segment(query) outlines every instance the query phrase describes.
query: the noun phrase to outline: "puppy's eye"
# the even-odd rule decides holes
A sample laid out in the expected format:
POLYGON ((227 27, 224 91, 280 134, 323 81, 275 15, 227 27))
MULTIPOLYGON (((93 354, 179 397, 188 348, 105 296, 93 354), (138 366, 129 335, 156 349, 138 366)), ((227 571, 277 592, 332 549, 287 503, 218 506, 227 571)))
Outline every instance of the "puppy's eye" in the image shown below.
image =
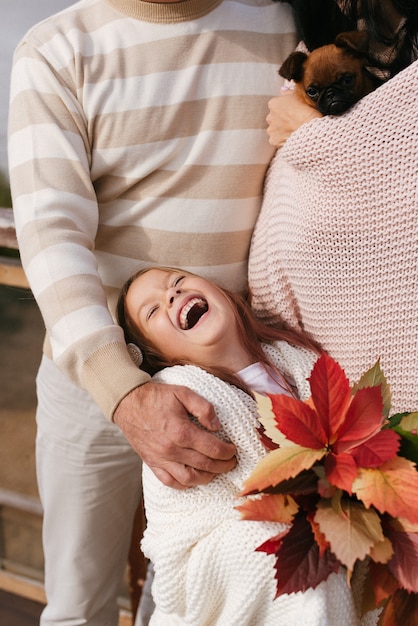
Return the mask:
POLYGON ((319 91, 317 88, 313 86, 309 86, 305 91, 307 95, 307 96, 313 100, 317 100, 319 96, 319 91))
POLYGON ((341 81, 343 85, 348 87, 354 84, 355 80, 355 75, 351 73, 347 73, 342 76, 341 81))

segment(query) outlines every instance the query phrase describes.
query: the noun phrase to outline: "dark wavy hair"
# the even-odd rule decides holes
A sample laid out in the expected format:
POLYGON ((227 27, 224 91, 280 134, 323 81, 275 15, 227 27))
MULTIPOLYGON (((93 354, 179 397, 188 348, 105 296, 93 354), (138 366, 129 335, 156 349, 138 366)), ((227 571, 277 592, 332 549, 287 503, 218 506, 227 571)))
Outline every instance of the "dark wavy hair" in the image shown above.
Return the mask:
MULTIPOLYGON (((215 364, 210 366, 202 363, 186 361, 181 359, 170 359, 153 345, 141 331, 126 309, 126 298, 129 288, 136 279, 152 269, 157 269, 171 273, 178 272, 185 275, 196 276, 195 274, 177 268, 156 266, 139 270, 126 281, 120 292, 117 304, 117 321, 123 330, 126 343, 133 343, 141 349, 144 361, 140 367, 152 375, 168 366, 179 365, 196 365, 223 380, 240 388, 246 392, 251 393, 243 382, 233 371, 215 364)), ((267 325, 256 318, 247 300, 237 294, 214 285, 226 296, 234 312, 243 346, 254 358, 254 362, 261 362, 277 371, 275 367, 267 358, 260 344, 282 340, 297 346, 312 350, 319 354, 321 350, 316 342, 310 339, 306 334, 290 328, 284 321, 278 325, 272 326, 267 325)))
POLYGON ((385 16, 385 8, 381 0, 278 0, 286 2, 292 6, 297 26, 301 37, 310 51, 319 47, 333 42, 337 34, 341 32, 357 30, 358 20, 363 20, 367 31, 373 41, 393 48, 392 58, 383 66, 377 57, 370 53, 370 63, 377 67, 385 67, 388 71, 389 76, 393 76, 418 58, 418 0, 392 0, 392 5, 405 19, 399 30, 395 33, 391 33, 388 28, 385 16))

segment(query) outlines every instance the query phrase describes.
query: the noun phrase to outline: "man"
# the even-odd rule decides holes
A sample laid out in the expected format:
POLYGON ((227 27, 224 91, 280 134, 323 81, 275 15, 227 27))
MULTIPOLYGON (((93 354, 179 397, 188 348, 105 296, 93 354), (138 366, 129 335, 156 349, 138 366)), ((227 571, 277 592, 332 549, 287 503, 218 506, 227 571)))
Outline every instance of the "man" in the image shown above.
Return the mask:
POLYGON ((140 493, 140 456, 166 485, 182 488, 205 482, 234 466, 234 446, 191 424, 188 415, 193 413, 205 428, 216 433, 218 426, 212 407, 186 388, 157 386, 133 363, 112 313, 116 294, 128 275, 139 266, 148 264, 173 265, 193 270, 235 290, 245 289, 249 241, 259 208, 265 171, 272 154, 264 129, 266 103, 278 90, 277 68, 296 43, 289 6, 264 0, 188 0, 163 3, 132 0, 84 0, 33 28, 16 49, 12 79, 9 131, 10 174, 16 223, 23 264, 48 329, 44 355, 38 376, 37 448, 39 488, 44 508, 45 585, 48 601, 41 624, 112 626, 117 623, 116 598, 126 559, 132 521, 140 493))

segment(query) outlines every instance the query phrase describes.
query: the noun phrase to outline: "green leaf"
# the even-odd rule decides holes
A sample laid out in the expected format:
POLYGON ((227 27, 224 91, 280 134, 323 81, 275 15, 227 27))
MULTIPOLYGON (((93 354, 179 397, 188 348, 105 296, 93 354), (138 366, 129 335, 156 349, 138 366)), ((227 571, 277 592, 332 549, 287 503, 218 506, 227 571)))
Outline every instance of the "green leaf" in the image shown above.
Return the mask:
POLYGON ((401 445, 399 455, 413 462, 418 466, 418 412, 412 413, 405 413, 392 416, 389 421, 389 427, 401 436, 401 445))

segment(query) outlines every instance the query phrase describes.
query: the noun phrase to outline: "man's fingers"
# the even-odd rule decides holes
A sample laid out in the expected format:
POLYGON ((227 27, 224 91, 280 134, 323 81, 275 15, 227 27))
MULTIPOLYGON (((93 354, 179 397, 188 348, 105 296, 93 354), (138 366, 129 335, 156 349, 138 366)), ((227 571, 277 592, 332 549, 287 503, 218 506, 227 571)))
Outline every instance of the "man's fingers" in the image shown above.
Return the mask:
POLYGON ((194 468, 176 463, 168 464, 165 469, 157 467, 150 467, 159 480, 164 484, 169 487, 181 490, 194 486, 208 484, 214 477, 216 475, 208 472, 202 472, 194 469, 194 468))
POLYGON ((224 441, 212 434, 204 430, 188 419, 184 419, 173 416, 170 428, 170 439, 166 439, 160 440, 160 444, 164 449, 166 457, 171 460, 176 460, 179 447, 182 451, 182 463, 190 465, 200 470, 217 471, 214 467, 209 466, 210 461, 214 461, 213 465, 221 466, 225 462, 229 462, 235 455, 235 447, 232 443, 224 441), (208 464, 206 467, 201 464, 206 460, 208 464))
POLYGON ((175 394, 180 403, 183 405, 187 412, 189 414, 196 418, 203 427, 211 431, 216 431, 220 429, 220 424, 213 407, 208 401, 193 391, 185 387, 175 387, 175 394))

